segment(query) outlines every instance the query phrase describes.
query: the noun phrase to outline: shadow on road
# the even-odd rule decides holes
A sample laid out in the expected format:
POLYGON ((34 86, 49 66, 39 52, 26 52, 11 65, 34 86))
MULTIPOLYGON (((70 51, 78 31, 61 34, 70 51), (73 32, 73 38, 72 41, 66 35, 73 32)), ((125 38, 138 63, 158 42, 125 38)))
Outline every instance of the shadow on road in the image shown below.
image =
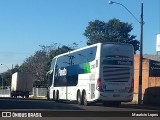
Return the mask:
POLYGON ((122 108, 127 108, 128 110, 131 109, 140 109, 153 110, 160 110, 160 107, 149 105, 142 105, 144 104, 141 105, 129 103, 123 103, 119 106, 114 107, 116 106, 112 105, 114 106, 110 105, 111 106, 105 106, 101 103, 95 103, 97 104, 92 104, 89 106, 95 106, 108 107, 122 108))
MULTIPOLYGON (((40 99, 42 100, 36 99, 32 99, 16 98, 0 98, 0 109, 33 109, 37 110, 38 109, 55 110, 85 110, 86 108, 87 107, 83 107, 78 105, 73 102, 63 101, 62 103, 62 101, 58 103, 55 102, 50 100, 46 100, 40 99)), ((128 110, 133 109, 138 109, 136 110, 140 109, 153 110, 160 110, 160 107, 153 106, 149 105, 140 105, 129 103, 123 103, 119 106, 114 108, 127 108, 128 110)), ((98 106, 103 107, 112 107, 113 109, 113 106, 103 106, 103 104, 101 103, 97 103, 89 105, 95 107, 97 106, 98 108, 98 106)))
POLYGON ((58 103, 53 102, 55 101, 40 100, 24 99, 0 99, 0 109, 46 109, 61 110, 83 110, 83 109, 77 106, 75 106, 70 104, 58 103))
POLYGON ((141 109, 154 110, 160 110, 160 107, 150 105, 146 105, 142 104, 141 105, 135 104, 123 104, 119 107, 124 108, 126 108, 130 109, 128 108, 141 109))

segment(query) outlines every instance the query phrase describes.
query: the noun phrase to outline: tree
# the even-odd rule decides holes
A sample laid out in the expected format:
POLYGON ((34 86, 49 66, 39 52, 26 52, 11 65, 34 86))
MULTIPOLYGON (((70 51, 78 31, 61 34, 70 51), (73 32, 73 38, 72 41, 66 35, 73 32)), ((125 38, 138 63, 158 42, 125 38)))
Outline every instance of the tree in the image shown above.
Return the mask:
POLYGON ((19 72, 19 69, 20 67, 17 63, 12 70, 11 72, 12 74, 16 72, 19 72))
POLYGON ((56 56, 63 53, 68 52, 77 48, 78 46, 77 42, 70 45, 62 45, 55 43, 52 44, 48 46, 42 45, 41 44, 41 49, 35 52, 35 54, 30 56, 31 57, 26 58, 24 62, 19 66, 20 65, 15 65, 15 67, 11 70, 9 70, 0 75, 0 84, 2 84, 2 80, 1 75, 3 78, 3 85, 10 85, 11 81, 12 73, 19 72, 29 72, 33 74, 35 83, 39 84, 37 85, 39 86, 43 86, 47 85, 48 82, 46 78, 46 73, 49 71, 51 64, 52 59, 56 56))
MULTIPOLYGON (((31 72, 34 76, 34 78, 35 80, 39 87, 40 86, 45 86, 48 82, 46 78, 46 74, 49 70, 51 63, 52 59, 57 55, 73 50, 72 47, 70 47, 65 45, 61 46, 59 44, 57 48, 57 44, 53 44, 49 46, 42 45, 41 47, 40 45, 41 49, 41 50, 36 51, 35 54, 26 59, 22 64, 19 69, 19 71, 24 72, 31 72)), ((36 84, 35 86, 37 86, 36 84)))
POLYGON ((132 25, 128 23, 121 22, 120 20, 116 19, 112 19, 107 22, 106 23, 102 21, 98 20, 93 21, 89 22, 89 24, 86 28, 85 33, 84 31, 84 36, 88 37, 87 38, 87 45, 89 45, 94 44, 99 42, 103 43, 108 42, 116 42, 127 43, 132 44, 134 48, 134 50, 135 54, 138 49, 139 51, 139 41, 135 39, 137 37, 135 36, 130 34, 130 33, 133 29, 132 25))
POLYGON ((0 75, 0 83, 2 86, 2 78, 3 80, 3 86, 10 86, 11 82, 11 73, 8 71, 5 72, 0 75))
POLYGON ((35 81, 39 80, 41 81, 45 81, 46 72, 49 70, 49 66, 47 64, 49 60, 49 58, 46 52, 47 51, 41 50, 38 51, 37 50, 33 56, 31 56, 24 61, 20 67, 20 71, 23 72, 31 72, 34 76, 35 81))

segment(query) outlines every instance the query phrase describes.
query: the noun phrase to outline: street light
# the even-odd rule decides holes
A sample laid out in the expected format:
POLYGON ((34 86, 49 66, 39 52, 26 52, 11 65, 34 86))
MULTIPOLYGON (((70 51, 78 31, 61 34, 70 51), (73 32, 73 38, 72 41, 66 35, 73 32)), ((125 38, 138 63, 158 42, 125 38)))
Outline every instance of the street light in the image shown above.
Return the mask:
POLYGON ((122 4, 117 2, 109 1, 109 4, 116 4, 120 5, 128 11, 134 18, 139 24, 140 22, 140 56, 139 60, 140 58, 139 65, 139 80, 138 95, 138 104, 141 104, 142 102, 142 63, 143 55, 142 57, 143 53, 143 23, 144 25, 143 16, 143 3, 141 3, 141 10, 140 21, 129 11, 130 10, 126 8, 128 7, 126 7, 122 4))

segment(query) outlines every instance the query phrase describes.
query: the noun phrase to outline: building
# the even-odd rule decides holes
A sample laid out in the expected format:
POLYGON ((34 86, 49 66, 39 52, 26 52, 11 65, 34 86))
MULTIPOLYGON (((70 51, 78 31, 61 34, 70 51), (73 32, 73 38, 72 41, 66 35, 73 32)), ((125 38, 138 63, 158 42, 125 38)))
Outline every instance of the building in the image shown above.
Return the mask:
MULTIPOLYGON (((142 70, 142 97, 143 103, 152 104, 160 105, 160 55, 143 55, 142 70)), ((133 102, 137 103, 138 101, 138 96, 139 78, 139 54, 136 54, 134 57, 134 95, 133 102)))

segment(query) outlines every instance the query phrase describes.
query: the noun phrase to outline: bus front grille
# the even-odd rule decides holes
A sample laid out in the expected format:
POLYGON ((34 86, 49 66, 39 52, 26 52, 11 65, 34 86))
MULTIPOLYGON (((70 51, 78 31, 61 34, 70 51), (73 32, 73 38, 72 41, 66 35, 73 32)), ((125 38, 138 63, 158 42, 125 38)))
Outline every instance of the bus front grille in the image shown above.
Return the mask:
POLYGON ((128 67, 116 67, 104 66, 103 69, 103 79, 108 82, 128 82, 130 78, 130 68, 128 67))

